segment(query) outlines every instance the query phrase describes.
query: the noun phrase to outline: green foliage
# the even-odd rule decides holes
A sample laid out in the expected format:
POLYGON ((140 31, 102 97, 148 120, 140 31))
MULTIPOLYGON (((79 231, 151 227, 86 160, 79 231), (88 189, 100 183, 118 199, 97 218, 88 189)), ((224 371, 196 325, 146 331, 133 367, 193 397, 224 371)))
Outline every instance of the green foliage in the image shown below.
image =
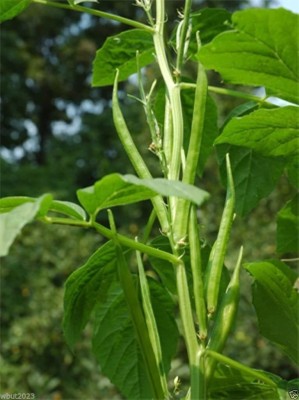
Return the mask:
POLYGON ((258 317, 261 333, 270 340, 280 345, 285 353, 296 363, 299 357, 298 340, 299 331, 298 316, 299 295, 294 288, 294 283, 297 277, 296 273, 283 263, 278 261, 264 261, 247 264, 246 268, 255 279, 253 289, 253 301, 258 317))
POLYGON ((1 4, 0 13, 0 22, 2 22, 13 18, 19 14, 24 11, 24 9, 28 7, 31 1, 32 0, 2 0, 1 4))
MULTIPOLYGON (((80 268, 72 272, 65 285, 63 328, 67 342, 73 351, 89 320, 93 323, 93 351, 103 371, 126 397, 134 399, 169 398, 166 380, 177 346, 179 329, 186 348, 190 372, 190 398, 284 398, 288 384, 278 377, 257 371, 221 354, 232 331, 239 302, 240 273, 242 248, 230 280, 224 267, 235 210, 241 215, 248 213, 260 200, 271 192, 285 167, 294 186, 298 138, 298 106, 275 107, 253 95, 208 85, 208 78, 204 68, 214 68, 229 83, 264 86, 269 94, 297 104, 298 99, 297 65, 295 42, 297 16, 285 10, 246 10, 232 14, 220 9, 191 13, 191 1, 186 0, 182 19, 174 28, 170 44, 165 41, 166 14, 164 1, 139 1, 135 4, 142 8, 147 20, 146 24, 108 12, 77 6, 78 2, 71 0, 70 5, 52 2, 46 4, 70 10, 82 11, 136 28, 110 37, 98 51, 94 62, 92 81, 94 86, 106 86, 113 83, 112 110, 115 129, 137 175, 108 174, 89 186, 76 192, 82 207, 70 202, 53 200, 52 195, 37 197, 7 197, 0 202, 1 235, 4 255, 25 224, 36 219, 48 224, 68 225, 94 230, 108 239, 80 268), (196 174, 204 176, 206 163, 215 141, 221 165, 226 159, 227 181, 227 195, 216 239, 212 247, 202 245, 195 206, 201 206, 210 195, 195 183, 196 174), (156 155, 161 177, 155 178, 132 137, 119 103, 118 81, 126 79, 137 71, 140 101, 144 108, 152 142, 148 148, 156 155), (153 208, 142 235, 134 240, 118 232, 110 208, 138 203, 144 200, 151 200, 153 208), (233 110, 225 122, 221 134, 217 137, 217 113, 214 103, 208 95, 208 90, 252 101, 233 110), (148 90, 144 85, 141 69, 157 61, 163 81, 158 96, 154 96, 156 79, 148 90), (201 60, 196 64, 197 78, 195 84, 181 72, 189 60, 201 60), (108 209, 109 229, 97 220, 99 211, 108 209), (156 217, 163 236, 157 238, 154 229, 156 217), (169 45, 175 49, 174 60, 169 62, 169 45), (140 280, 136 277, 136 262, 140 280), (176 301, 179 313, 174 313, 176 301), (91 217, 87 221, 85 210, 91 217)), ((253 300, 262 334, 280 347, 295 363, 298 359, 298 340, 299 330, 297 317, 298 295, 294 288, 296 277, 294 272, 280 261, 261 261, 247 264, 246 269, 254 277, 253 300)), ((277 251, 296 251, 293 234, 298 234, 297 196, 278 213, 277 251)), ((22 6, 12 0, 6 3, 2 19, 18 14, 22 6)), ((42 81, 39 68, 33 68, 36 79, 42 81)), ((54 379, 49 384, 49 391, 57 384, 54 379)), ((51 103, 51 95, 45 105, 46 110, 51 103)), ((46 131, 50 127, 42 124, 46 131)))
POLYGON ((276 157, 283 156, 292 156, 298 154, 299 137, 297 128, 298 124, 299 111, 298 107, 287 106, 279 109, 265 110, 261 109, 241 118, 234 118, 226 125, 221 135, 216 140, 215 144, 226 143, 250 148, 263 155, 276 157))
POLYGON ((198 56, 202 63, 208 68, 217 70, 228 83, 263 86, 268 90, 268 95, 273 95, 294 103, 298 103, 298 62, 296 46, 298 34, 298 15, 283 9, 269 10, 251 9, 234 13, 232 20, 232 30, 219 35, 209 44, 201 49, 198 56), (265 30, 265 26, 270 27, 265 30))
POLYGON ((277 216, 277 249, 278 253, 285 253, 290 252, 299 253, 299 245, 298 241, 299 233, 299 199, 297 194, 292 200, 288 201, 284 207, 280 210, 277 216))
POLYGON ((108 38, 99 51, 98 49, 93 65, 93 78, 92 82, 93 86, 101 86, 112 85, 114 81, 116 68, 120 70, 119 77, 120 81, 127 79, 132 74, 137 72, 137 68, 136 59, 138 59, 138 67, 141 68, 151 63, 154 59, 154 48, 152 38, 150 34, 141 30, 134 29, 108 38))

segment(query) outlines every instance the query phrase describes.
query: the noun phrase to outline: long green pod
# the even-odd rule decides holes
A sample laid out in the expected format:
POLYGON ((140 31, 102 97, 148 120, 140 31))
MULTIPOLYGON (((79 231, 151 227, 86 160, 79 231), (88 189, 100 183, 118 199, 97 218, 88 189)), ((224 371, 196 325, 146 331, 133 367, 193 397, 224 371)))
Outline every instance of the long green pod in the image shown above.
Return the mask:
POLYGON ((139 278, 141 293, 144 314, 149 336, 154 353, 156 358, 156 362, 159 368, 161 385, 163 389, 164 393, 168 393, 167 380, 164 368, 162 354, 162 350, 158 331, 156 321, 153 310, 151 302, 150 290, 148 285, 140 252, 136 252, 137 262, 138 266, 139 278))
POLYGON ((220 283, 224 260, 225 257, 229 239, 234 216, 235 202, 235 191, 229 156, 230 155, 226 154, 227 182, 227 193, 225 205, 221 220, 217 238, 214 244, 209 258, 206 289, 207 303, 207 307, 209 314, 213 314, 216 310, 218 299, 220 283))
MULTIPOLYGON (((240 291, 240 272, 243 254, 243 247, 241 247, 235 268, 229 284, 224 295, 223 299, 217 312, 216 317, 209 340, 207 347, 209 349, 221 353, 224 347, 232 328, 238 308, 240 291)), ((215 360, 210 360, 208 364, 207 371, 207 377, 210 378, 214 368, 215 364, 215 360)))
MULTIPOLYGON (((185 168, 183 174, 183 182, 194 185, 200 152, 203 132, 208 86, 207 77, 204 68, 201 63, 198 63, 197 78, 194 103, 190 139, 188 149, 185 168)), ((185 216, 189 214, 190 202, 179 198, 178 203, 175 230, 175 237, 178 241, 186 236, 188 220, 185 216)))
POLYGON ((190 259, 193 281, 193 289, 195 302, 195 306, 197 318, 199 325, 199 338, 204 341, 207 336, 207 317, 204 290, 203 278, 202 265, 200 244, 199 231, 198 226, 195 206, 192 206, 190 215, 189 230, 190 259))
MULTIPOLYGON (((152 176, 148 169, 135 144, 130 133, 126 123, 119 105, 118 96, 118 81, 119 71, 117 69, 114 83, 112 101, 113 121, 120 140, 136 172, 139 177, 144 179, 147 178, 152 178, 152 176)), ((163 200, 161 196, 156 196, 151 200, 156 211, 163 232, 168 232, 169 226, 166 208, 163 200)))
POLYGON ((108 210, 108 213, 111 229, 114 233, 113 241, 114 241, 117 258, 117 266, 119 279, 124 293, 124 295, 133 324, 137 339, 139 343, 142 355, 144 360, 146 372, 152 387, 153 393, 155 399, 163 399, 167 398, 167 393, 165 393, 161 385, 160 375, 159 370, 149 335, 148 330, 139 300, 135 285, 134 284, 133 278, 126 260, 120 243, 119 243, 114 221, 111 210, 108 210))

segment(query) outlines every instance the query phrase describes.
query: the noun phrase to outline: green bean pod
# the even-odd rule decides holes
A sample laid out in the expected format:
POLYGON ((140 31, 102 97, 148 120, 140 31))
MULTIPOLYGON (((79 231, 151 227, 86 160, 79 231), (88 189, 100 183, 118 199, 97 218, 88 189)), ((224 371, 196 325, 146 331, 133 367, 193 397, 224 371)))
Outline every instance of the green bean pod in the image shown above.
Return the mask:
POLYGON ((225 207, 222 216, 217 238, 213 246, 210 256, 208 266, 206 286, 207 308, 210 315, 214 313, 216 309, 218 300, 220 283, 223 265, 228 243, 234 216, 235 200, 235 191, 230 162, 228 153, 226 156, 227 180, 227 193, 225 207))
MULTIPOLYGON (((139 177, 143 179, 147 178, 148 179, 152 178, 151 173, 150 173, 133 140, 126 123, 119 105, 118 96, 118 80, 119 72, 117 69, 116 73, 113 90, 112 103, 113 119, 116 130, 120 140, 136 172, 139 177)), ((152 200, 153 205, 157 214, 163 232, 168 232, 169 228, 167 213, 165 205, 161 196, 155 196, 152 200)))
MULTIPOLYGON (((207 347, 209 349, 221 353, 224 347, 233 325, 237 311, 239 302, 240 288, 240 272, 242 260, 243 252, 243 247, 241 247, 236 265, 234 271, 219 308, 217 312, 216 317, 209 340, 207 347)), ((210 377, 214 367, 216 361, 212 360, 208 363, 208 369, 207 376, 210 377)))

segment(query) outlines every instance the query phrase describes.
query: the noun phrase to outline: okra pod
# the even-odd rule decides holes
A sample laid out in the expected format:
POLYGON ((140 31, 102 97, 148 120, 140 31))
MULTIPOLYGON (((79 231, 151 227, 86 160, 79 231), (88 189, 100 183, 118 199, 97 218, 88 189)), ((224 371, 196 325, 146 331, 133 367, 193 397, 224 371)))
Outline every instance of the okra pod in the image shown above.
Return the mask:
POLYGON ((226 154, 227 184, 227 193, 225 205, 220 224, 218 235, 211 252, 208 265, 206 291, 207 303, 207 308, 210 315, 214 313, 217 306, 221 276, 228 243, 234 216, 235 200, 235 194, 234 185, 230 162, 229 155, 226 154))

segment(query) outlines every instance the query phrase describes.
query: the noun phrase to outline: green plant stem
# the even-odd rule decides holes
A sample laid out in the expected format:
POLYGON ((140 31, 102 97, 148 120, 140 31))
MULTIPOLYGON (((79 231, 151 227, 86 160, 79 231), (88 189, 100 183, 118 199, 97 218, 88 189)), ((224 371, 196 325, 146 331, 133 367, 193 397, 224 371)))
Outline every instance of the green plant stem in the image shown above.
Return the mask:
POLYGON ((110 225, 113 236, 112 240, 114 241, 117 258, 118 275, 124 294, 125 300, 127 304, 134 328, 144 361, 145 369, 152 387, 154 398, 159 399, 164 399, 167 392, 165 393, 161 385, 160 375, 153 348, 151 343, 147 325, 143 313, 138 297, 133 278, 125 257, 117 234, 113 216, 111 210, 108 210, 110 225))
POLYGON ((185 3, 183 15, 183 20, 181 32, 179 39, 179 44, 177 56, 176 71, 179 79, 181 75, 181 69, 183 64, 184 58, 185 46, 189 24, 192 1, 193 0, 185 0, 185 3))
POLYGON ((183 142, 183 117, 180 93, 180 86, 174 82, 167 58, 165 49, 164 34, 165 12, 165 4, 164 0, 156 1, 156 20, 155 31, 153 37, 158 64, 166 86, 171 108, 173 128, 173 145, 169 169, 169 179, 178 180, 180 175, 181 163, 181 153, 183 142))
POLYGON ((275 382, 262 373, 246 366, 228 357, 211 350, 206 349, 204 352, 204 356, 213 358, 215 360, 224 364, 228 365, 232 368, 236 369, 250 375, 254 378, 262 381, 277 390, 277 386, 275 382))
POLYGON ((64 9, 90 14, 95 16, 112 20, 138 29, 142 29, 150 33, 154 32, 152 27, 136 21, 123 17, 109 13, 98 10, 93 9, 77 5, 72 6, 67 4, 61 3, 55 1, 43 0, 32 0, 33 3, 42 4, 48 6, 64 9))
MULTIPOLYGON (((208 91, 215 93, 234 97, 241 98, 245 100, 251 101, 265 105, 273 108, 273 104, 266 101, 265 98, 261 98, 261 97, 246 93, 235 90, 224 88, 212 86, 208 86, 208 91)), ((181 89, 196 89, 196 84, 190 83, 180 83, 181 89)))
MULTIPOLYGON (((117 237, 121 245, 141 252, 152 256, 158 258, 168 261, 174 265, 178 265, 181 261, 179 258, 172 254, 155 248, 136 241, 129 238, 120 234, 117 234, 117 237)), ((97 230, 100 234, 109 239, 113 239, 114 233, 109 229, 98 223, 94 221, 83 221, 70 219, 66 218, 52 217, 44 217, 40 219, 41 221, 50 224, 54 224, 65 225, 84 228, 93 228, 97 230)))

